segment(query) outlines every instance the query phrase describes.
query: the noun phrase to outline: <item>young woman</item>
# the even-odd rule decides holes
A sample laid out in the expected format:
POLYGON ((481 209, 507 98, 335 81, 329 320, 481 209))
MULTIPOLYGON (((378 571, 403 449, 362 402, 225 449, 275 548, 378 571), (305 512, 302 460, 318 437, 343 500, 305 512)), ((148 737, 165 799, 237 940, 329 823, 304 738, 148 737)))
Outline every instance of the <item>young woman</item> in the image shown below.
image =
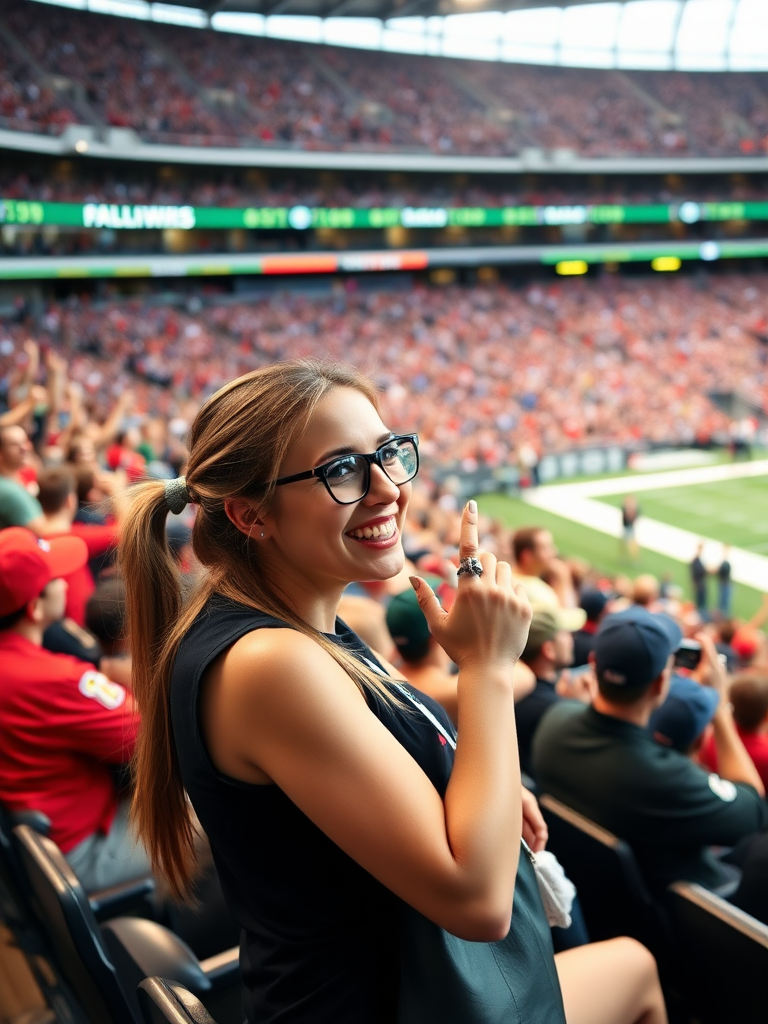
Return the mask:
MULTIPOLYGON (((566 952, 555 968, 540 902, 528 913, 532 868, 520 845, 523 834, 535 850, 545 842, 546 830, 534 800, 520 788, 511 669, 524 646, 531 614, 523 589, 513 586, 510 565, 477 551, 476 507, 471 502, 464 513, 460 553, 465 567, 451 613, 444 613, 424 580, 412 581, 433 634, 459 667, 458 741, 440 706, 397 682, 387 666, 335 617, 340 596, 350 581, 388 579, 403 568, 401 533, 419 453, 414 435, 395 436, 380 418, 374 386, 354 371, 304 362, 273 365, 229 383, 204 406, 193 425, 186 480, 140 487, 121 541, 134 664, 134 687, 143 722, 136 767, 135 819, 156 868, 182 894, 192 876, 194 832, 186 795, 209 839, 229 907, 243 928, 241 956, 246 1015, 250 1024, 394 1024, 409 965, 400 960, 404 907, 463 940, 494 945, 490 959, 513 947, 524 979, 510 995, 508 1020, 562 1022, 561 982, 568 1024, 662 1024, 666 1019, 654 961, 644 948, 626 939, 566 952), (188 499, 198 506, 192 544, 206 573, 184 604, 175 566, 165 546, 164 524, 169 507, 178 512, 188 499)), ((435 1008, 443 996, 427 973, 417 981, 435 1008)))

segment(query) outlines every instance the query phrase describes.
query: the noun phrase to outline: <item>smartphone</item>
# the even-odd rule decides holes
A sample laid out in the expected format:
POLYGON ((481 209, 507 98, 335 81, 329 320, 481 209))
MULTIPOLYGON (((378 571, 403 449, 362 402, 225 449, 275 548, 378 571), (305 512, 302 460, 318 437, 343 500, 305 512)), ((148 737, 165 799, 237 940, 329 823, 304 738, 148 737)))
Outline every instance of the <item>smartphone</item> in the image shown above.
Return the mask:
POLYGON ((698 641, 692 640, 684 639, 674 654, 674 663, 675 667, 691 670, 697 667, 701 658, 701 645, 698 641))

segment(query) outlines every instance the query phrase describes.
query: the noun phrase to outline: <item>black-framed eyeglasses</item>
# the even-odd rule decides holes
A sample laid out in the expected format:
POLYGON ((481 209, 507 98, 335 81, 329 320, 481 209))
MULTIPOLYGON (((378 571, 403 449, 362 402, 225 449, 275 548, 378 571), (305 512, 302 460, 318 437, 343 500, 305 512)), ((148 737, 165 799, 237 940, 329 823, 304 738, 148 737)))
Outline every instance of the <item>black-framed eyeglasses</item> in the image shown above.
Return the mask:
POLYGON ((388 478, 399 486, 414 478, 419 469, 418 434, 393 436, 371 454, 352 454, 341 456, 308 471, 277 479, 274 485, 282 485, 316 477, 322 480, 333 500, 342 505, 351 504, 364 498, 370 489, 372 464, 378 465, 388 478))

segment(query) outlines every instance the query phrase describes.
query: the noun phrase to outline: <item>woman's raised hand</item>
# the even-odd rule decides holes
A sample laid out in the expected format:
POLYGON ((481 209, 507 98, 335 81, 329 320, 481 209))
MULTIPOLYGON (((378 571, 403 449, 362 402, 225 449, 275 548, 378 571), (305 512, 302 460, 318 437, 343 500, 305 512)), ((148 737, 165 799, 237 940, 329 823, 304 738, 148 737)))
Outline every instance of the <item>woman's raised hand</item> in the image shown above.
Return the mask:
POLYGON ((425 580, 418 577, 411 577, 421 607, 433 636, 460 669, 475 665, 511 668, 525 647, 532 614, 526 593, 522 585, 514 585, 511 566, 506 562, 498 561, 491 552, 478 552, 477 507, 473 500, 465 506, 462 518, 460 548, 460 559, 478 559, 482 567, 482 575, 462 572, 459 577, 457 596, 449 613, 442 609, 436 596, 425 580))

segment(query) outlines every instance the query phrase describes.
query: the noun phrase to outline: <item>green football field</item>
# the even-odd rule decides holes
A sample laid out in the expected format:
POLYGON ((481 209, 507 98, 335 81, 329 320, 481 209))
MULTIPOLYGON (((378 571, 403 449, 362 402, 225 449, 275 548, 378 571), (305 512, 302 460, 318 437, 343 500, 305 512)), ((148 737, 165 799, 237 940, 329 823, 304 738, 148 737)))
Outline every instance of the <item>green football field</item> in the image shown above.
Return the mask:
MULTIPOLYGON (((643 515, 759 554, 768 554, 768 477, 753 477, 703 484, 689 485, 637 493, 637 499, 643 515)), ((621 506, 623 494, 600 497, 596 499, 617 507, 621 506)), ((630 485, 625 493, 631 493, 630 485)))
MULTIPOLYGON (((761 549, 759 545, 768 543, 768 479, 764 477, 723 482, 718 484, 688 486, 655 491, 639 492, 637 496, 643 515, 763 554, 768 554, 768 545, 761 549), (706 495, 710 496, 712 504, 706 504, 706 495), (736 521, 737 510, 743 517, 736 521)), ((566 556, 579 556, 607 575, 625 574, 634 577, 642 573, 652 573, 660 578, 667 574, 672 581, 682 587, 685 596, 692 596, 687 565, 656 552, 642 551, 636 563, 628 561, 619 540, 555 514, 501 494, 488 494, 477 497, 481 512, 499 519, 511 529, 537 524, 550 530, 561 553, 566 556)), ((761 593, 740 584, 734 584, 733 611, 736 616, 749 619, 761 605, 761 593)), ((623 497, 619 494, 599 498, 619 506, 623 497)), ((627 494, 632 492, 631 477, 627 477, 627 494)))

